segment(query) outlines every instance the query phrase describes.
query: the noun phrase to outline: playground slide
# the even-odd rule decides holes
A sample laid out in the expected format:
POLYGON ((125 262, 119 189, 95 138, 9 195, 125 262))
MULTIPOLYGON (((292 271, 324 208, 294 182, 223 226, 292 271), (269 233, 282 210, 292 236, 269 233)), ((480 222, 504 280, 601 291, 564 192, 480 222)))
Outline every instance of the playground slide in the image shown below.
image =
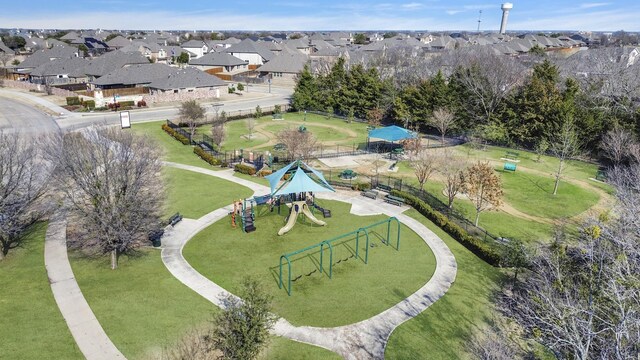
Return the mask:
POLYGON ((289 217, 285 226, 281 228, 278 232, 279 237, 280 236, 286 233, 292 229, 296 222, 296 220, 298 216, 298 211, 296 211, 296 207, 294 202, 294 206, 293 204, 291 210, 289 217))
POLYGON ((307 216, 307 218, 316 224, 323 226, 327 225, 325 224, 327 223, 323 221, 318 219, 313 215, 309 209, 309 207, 305 204, 302 208, 302 210, 303 214, 307 216))

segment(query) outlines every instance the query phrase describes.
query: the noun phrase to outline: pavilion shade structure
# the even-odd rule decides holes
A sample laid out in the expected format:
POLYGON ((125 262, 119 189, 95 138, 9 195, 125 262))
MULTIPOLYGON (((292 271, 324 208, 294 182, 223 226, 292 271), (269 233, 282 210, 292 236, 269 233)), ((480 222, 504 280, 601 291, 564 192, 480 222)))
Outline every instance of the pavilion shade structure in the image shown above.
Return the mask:
POLYGON ((298 160, 267 176, 266 177, 270 184, 271 192, 271 196, 277 196, 295 193, 310 192, 333 192, 335 191, 329 184, 321 173, 298 160), (292 168, 296 168, 292 175, 286 180, 279 182, 292 168), (313 179, 307 172, 307 171, 315 176, 313 179))
POLYGON ((415 138, 418 135, 414 132, 398 126, 391 126, 380 128, 369 131, 368 137, 371 138, 381 139, 389 142, 393 142, 402 140, 415 138))

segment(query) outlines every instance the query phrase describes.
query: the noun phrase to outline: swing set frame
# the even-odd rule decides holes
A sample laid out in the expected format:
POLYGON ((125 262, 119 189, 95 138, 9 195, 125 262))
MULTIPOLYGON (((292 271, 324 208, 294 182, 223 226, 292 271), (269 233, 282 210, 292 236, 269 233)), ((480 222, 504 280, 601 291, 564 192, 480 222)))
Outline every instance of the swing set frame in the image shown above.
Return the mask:
POLYGON ((399 251, 400 239, 400 230, 401 228, 399 220, 395 217, 389 218, 369 225, 324 241, 292 252, 281 255, 279 261, 279 288, 283 288, 283 259, 286 260, 288 271, 288 284, 286 289, 289 296, 291 296, 292 290, 291 267, 291 257, 320 247, 320 253, 319 272, 321 276, 324 271, 323 256, 326 246, 329 250, 329 269, 328 274, 330 279, 332 279, 333 259, 333 247, 332 243, 346 237, 356 235, 356 244, 355 259, 361 258, 359 255, 359 244, 360 234, 363 233, 366 240, 366 247, 364 259, 364 263, 368 265, 369 249, 369 229, 382 224, 387 224, 387 231, 385 245, 390 246, 390 232, 391 222, 395 221, 397 225, 396 251, 399 251))

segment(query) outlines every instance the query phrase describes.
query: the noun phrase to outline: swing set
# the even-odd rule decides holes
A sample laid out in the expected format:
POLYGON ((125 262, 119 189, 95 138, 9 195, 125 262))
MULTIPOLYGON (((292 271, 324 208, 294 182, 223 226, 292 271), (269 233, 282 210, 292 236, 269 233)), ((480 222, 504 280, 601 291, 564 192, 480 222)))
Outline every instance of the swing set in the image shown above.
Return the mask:
MULTIPOLYGON (((324 265, 324 255, 325 249, 329 249, 329 265, 328 276, 332 280, 334 252, 334 246, 337 241, 355 235, 356 244, 355 249, 355 259, 361 258, 365 264, 368 264, 369 250, 370 246, 369 229, 382 224, 387 224, 387 231, 385 245, 390 246, 391 222, 395 221, 397 225, 397 236, 395 249, 399 251, 400 237, 400 221, 395 217, 391 217, 375 223, 321 242, 280 256, 279 265, 279 288, 283 288, 283 259, 286 260, 288 277, 287 282, 288 284, 286 289, 289 296, 291 296, 292 288, 292 277, 291 273, 292 267, 292 263, 291 259, 296 255, 307 253, 307 257, 311 256, 313 250, 319 249, 320 253, 319 266, 318 270, 321 275, 325 272, 324 265), (360 255, 360 237, 362 233, 366 242, 364 260, 360 255)), ((316 270, 310 272, 305 275, 312 275, 316 270)), ((346 260, 348 259, 340 259, 338 262, 346 260)), ((301 276, 294 279, 294 281, 301 277, 301 276)))

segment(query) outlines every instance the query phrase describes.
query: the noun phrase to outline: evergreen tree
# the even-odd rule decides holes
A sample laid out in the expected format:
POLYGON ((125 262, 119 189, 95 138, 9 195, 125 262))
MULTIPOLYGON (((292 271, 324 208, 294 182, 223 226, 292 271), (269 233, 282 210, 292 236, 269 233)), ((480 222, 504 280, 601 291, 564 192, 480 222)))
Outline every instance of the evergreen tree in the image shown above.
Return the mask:
POLYGON ((306 63, 302 71, 298 76, 291 103, 294 109, 300 111, 309 109, 310 110, 316 110, 321 109, 318 97, 318 90, 317 81, 311 73, 309 66, 306 63))

